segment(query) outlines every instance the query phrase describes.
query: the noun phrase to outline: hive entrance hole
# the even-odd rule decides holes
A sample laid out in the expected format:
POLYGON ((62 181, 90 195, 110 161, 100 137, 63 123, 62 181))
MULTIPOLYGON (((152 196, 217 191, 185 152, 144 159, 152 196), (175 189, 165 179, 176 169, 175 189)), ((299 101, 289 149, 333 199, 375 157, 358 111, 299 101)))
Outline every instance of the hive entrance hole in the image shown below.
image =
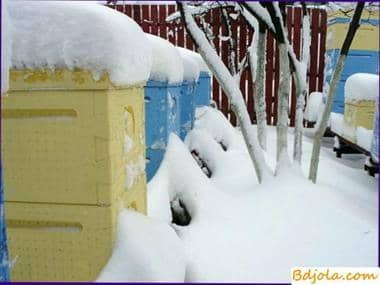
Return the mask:
POLYGON ((205 174, 208 178, 211 178, 212 174, 212 172, 205 161, 200 157, 198 152, 196 150, 192 150, 191 153, 194 159, 197 163, 201 169, 205 174))
POLYGON ((176 198, 170 202, 170 205, 172 217, 172 223, 181 226, 185 226, 189 225, 191 221, 191 217, 186 207, 186 206, 181 199, 177 198, 176 198))
POLYGON ((227 147, 223 141, 220 141, 219 143, 223 150, 226 151, 227 151, 227 147))

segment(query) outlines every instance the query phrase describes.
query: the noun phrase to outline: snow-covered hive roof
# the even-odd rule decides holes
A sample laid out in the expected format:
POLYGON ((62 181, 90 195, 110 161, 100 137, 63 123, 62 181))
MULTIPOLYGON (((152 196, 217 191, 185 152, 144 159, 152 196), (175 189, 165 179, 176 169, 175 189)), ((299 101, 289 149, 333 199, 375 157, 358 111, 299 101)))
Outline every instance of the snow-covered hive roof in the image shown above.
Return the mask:
POLYGON ((170 83, 178 83, 183 81, 184 69, 181 57, 177 49, 168 41, 162 38, 150 34, 146 34, 150 45, 152 49, 153 61, 150 77, 150 79, 160 81, 167 81, 170 83))
POLYGON ((358 101, 364 100, 371 101, 376 101, 379 95, 379 76, 375 74, 363 73, 357 73, 348 77, 346 81, 344 89, 345 91, 345 102, 358 101))
POLYGON ((194 57, 182 51, 180 47, 176 47, 179 52, 180 56, 181 56, 184 69, 184 78, 182 78, 186 81, 197 81, 199 77, 200 73, 200 68, 198 63, 194 58, 194 57))
POLYGON ((10 1, 9 6, 9 11, 12 28, 11 34, 12 48, 11 67, 15 69, 36 69, 47 68, 51 69, 64 68, 72 69, 77 68, 91 71, 95 80, 99 79, 103 72, 108 72, 111 82, 118 86, 128 86, 148 80, 152 64, 152 53, 146 37, 141 28, 129 17, 112 9, 96 3, 32 1, 10 1))
POLYGON ((211 76, 212 74, 210 70, 200 54, 196 52, 181 47, 177 47, 177 48, 182 55, 185 55, 190 57, 194 59, 198 64, 199 68, 201 72, 206 72, 211 76))

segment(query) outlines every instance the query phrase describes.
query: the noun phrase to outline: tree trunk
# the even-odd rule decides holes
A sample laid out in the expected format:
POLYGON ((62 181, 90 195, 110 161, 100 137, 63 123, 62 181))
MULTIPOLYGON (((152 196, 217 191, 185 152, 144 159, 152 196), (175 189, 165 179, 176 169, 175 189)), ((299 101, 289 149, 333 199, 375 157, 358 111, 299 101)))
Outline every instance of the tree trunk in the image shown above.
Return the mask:
POLYGON ((302 144, 303 122, 303 111, 305 102, 305 98, 307 95, 307 72, 310 55, 310 23, 309 16, 307 12, 306 4, 301 1, 303 13, 302 46, 302 53, 299 73, 295 72, 296 94, 296 107, 294 137, 293 160, 301 166, 302 152, 302 144))
MULTIPOLYGON (((266 31, 260 27, 260 31, 258 31, 257 56, 257 64, 256 75, 252 74, 252 78, 255 80, 255 84, 254 97, 256 117, 257 121, 258 139, 260 145, 263 150, 266 150, 267 137, 266 128, 267 128, 266 117, 265 87, 265 73, 266 51, 266 31)), ((253 68, 251 66, 251 72, 253 72, 253 68)))
POLYGON ((303 110, 305 102, 305 100, 304 99, 307 93, 306 89, 297 88, 296 101, 295 123, 294 138, 293 159, 296 163, 301 164, 302 154, 302 142, 303 122, 303 110))
POLYGON ((326 129, 327 125, 330 115, 337 88, 340 78, 343 69, 346 56, 341 54, 333 75, 330 85, 328 95, 328 99, 321 118, 317 127, 317 130, 314 137, 312 155, 310 164, 309 177, 315 184, 316 182, 317 174, 319 162, 320 148, 321 140, 326 129))
POLYGON ((250 118, 245 105, 242 94, 237 83, 223 62, 212 48, 203 33, 197 25, 190 12, 186 3, 182 2, 177 2, 180 11, 187 31, 197 46, 202 57, 228 97, 230 101, 232 110, 235 114, 239 121, 244 139, 258 179, 259 183, 267 176, 269 172, 261 149, 257 141, 255 130, 251 124, 250 118))
POLYGON ((277 132, 277 161, 279 165, 283 158, 288 156, 287 149, 287 143, 288 121, 288 104, 290 81, 290 75, 288 54, 287 45, 284 43, 280 44, 279 43, 280 61, 280 80, 278 100, 278 109, 277 132))
POLYGON ((322 137, 326 129, 332 108, 333 102, 335 98, 336 92, 337 87, 344 67, 344 63, 349 51, 352 42, 356 32, 360 25, 359 24, 360 19, 364 6, 364 2, 362 2, 357 4, 353 17, 340 52, 340 56, 337 65, 335 69, 331 80, 327 98, 327 102, 320 120, 314 137, 312 155, 310 164, 309 175, 309 179, 314 183, 316 183, 319 161, 320 149, 320 145, 322 137))

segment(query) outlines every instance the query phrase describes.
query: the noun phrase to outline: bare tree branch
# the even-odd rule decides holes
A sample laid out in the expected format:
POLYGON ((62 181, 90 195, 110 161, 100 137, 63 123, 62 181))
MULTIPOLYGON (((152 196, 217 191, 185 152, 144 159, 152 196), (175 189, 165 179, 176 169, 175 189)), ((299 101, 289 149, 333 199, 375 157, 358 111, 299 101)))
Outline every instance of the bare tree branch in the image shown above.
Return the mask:
POLYGON ((360 25, 360 20, 361 16, 364 6, 364 2, 359 2, 356 6, 355 11, 348 30, 343 44, 341 49, 340 54, 337 65, 335 69, 331 80, 326 103, 321 119, 318 124, 313 143, 312 157, 311 158, 309 173, 309 179, 316 183, 319 161, 320 149, 320 145, 321 139, 326 129, 332 108, 333 103, 336 93, 337 86, 340 79, 346 57, 347 57, 351 44, 355 36, 356 32, 360 25))
POLYGON ((187 31, 192 38, 194 42, 198 47, 198 50, 210 69, 213 73, 222 88, 230 100, 232 109, 239 121, 244 139, 258 179, 259 183, 267 176, 269 172, 261 149, 257 141, 255 130, 251 125, 250 117, 245 106, 244 100, 238 84, 216 52, 210 45, 203 33, 197 25, 190 12, 186 3, 182 2, 176 2, 181 12, 182 18, 187 31))

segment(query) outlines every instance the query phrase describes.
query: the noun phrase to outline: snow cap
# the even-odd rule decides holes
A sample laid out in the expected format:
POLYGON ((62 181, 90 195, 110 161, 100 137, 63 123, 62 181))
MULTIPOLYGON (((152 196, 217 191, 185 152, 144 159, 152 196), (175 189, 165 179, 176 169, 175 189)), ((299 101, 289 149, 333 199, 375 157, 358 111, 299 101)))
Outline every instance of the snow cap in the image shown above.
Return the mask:
POLYGON ((62 68, 72 69, 77 68, 91 71, 95 80, 99 79, 103 72, 109 72, 110 80, 117 86, 133 85, 148 80, 152 64, 152 53, 146 37, 139 25, 126 15, 99 4, 91 3, 52 1, 10 1, 9 6, 12 28, 12 48, 11 67, 17 69, 28 68, 32 69, 47 68, 51 69, 62 68))
POLYGON ((178 83, 183 81, 184 69, 181 57, 177 49, 168 41, 160 37, 149 34, 146 34, 149 42, 152 48, 153 60, 152 69, 150 75, 150 79, 160 81, 167 81, 170 83, 178 83))
POLYGON ((357 73, 348 77, 346 81, 344 91, 345 89, 345 102, 358 101, 362 100, 375 101, 379 95, 379 76, 375 74, 363 73, 357 73))
POLYGON ((308 99, 304 114, 304 118, 310 122, 317 122, 319 117, 320 116, 322 112, 321 111, 323 108, 323 96, 324 96, 322 92, 313 92, 309 95, 308 99))
POLYGON ((177 47, 177 48, 181 54, 181 55, 185 55, 189 56, 195 60, 198 64, 199 68, 201 72, 206 72, 211 76, 212 74, 210 70, 200 54, 198 53, 185 48, 179 47, 177 47))
POLYGON ((179 52, 182 59, 181 61, 182 61, 184 69, 184 80, 189 81, 197 81, 199 77, 200 72, 200 68, 198 63, 197 62, 191 55, 184 53, 181 49, 177 47, 177 49, 179 52))

